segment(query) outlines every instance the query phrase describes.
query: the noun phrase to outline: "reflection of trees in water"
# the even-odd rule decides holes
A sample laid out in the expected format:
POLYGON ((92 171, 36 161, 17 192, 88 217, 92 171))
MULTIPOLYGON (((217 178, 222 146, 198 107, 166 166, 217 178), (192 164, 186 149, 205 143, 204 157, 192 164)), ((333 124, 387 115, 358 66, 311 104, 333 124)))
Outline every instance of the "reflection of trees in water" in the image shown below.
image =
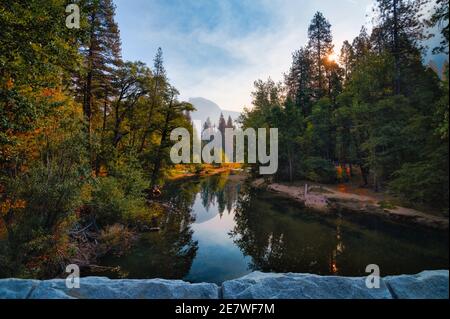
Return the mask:
POLYGON ((160 217, 156 224, 161 228, 158 232, 144 234, 138 244, 134 246, 130 252, 125 256, 117 257, 110 256, 106 262, 107 264, 116 265, 120 265, 123 270, 122 276, 133 278, 160 278, 177 279, 182 278, 187 275, 196 256, 198 248, 198 242, 193 239, 192 223, 195 221, 191 213, 191 209, 194 202, 196 194, 200 191, 200 185, 195 183, 183 184, 185 183, 175 183, 164 188, 164 201, 169 202, 176 208, 160 217))
POLYGON ((221 217, 226 209, 229 214, 232 211, 238 195, 240 184, 229 180, 227 175, 217 175, 208 178, 201 181, 201 194, 202 204, 208 211, 212 205, 217 204, 218 210, 221 217))
POLYGON ((192 239, 193 232, 191 225, 194 221, 189 210, 181 209, 169 213, 161 224, 162 231, 150 242, 157 250, 156 258, 159 259, 160 267, 157 272, 166 278, 183 278, 189 271, 198 249, 198 242, 192 239))
POLYGON ((195 181, 181 182, 171 184, 166 186, 164 190, 164 199, 171 203, 176 209, 165 215, 159 222, 162 231, 148 235, 145 245, 146 252, 142 254, 136 254, 141 258, 140 261, 146 268, 144 272, 153 274, 151 276, 166 278, 183 278, 189 271, 198 249, 198 242, 193 240, 193 235, 192 224, 195 220, 192 210, 197 194, 200 193, 203 205, 208 208, 212 205, 217 204, 220 214, 224 213, 225 207, 230 213, 237 198, 238 187, 236 183, 230 182, 226 176, 215 176, 195 181))
POLYGON ((235 221, 236 225, 231 234, 235 243, 244 254, 252 258, 250 267, 255 270, 261 270, 267 272, 298 272, 328 275, 365 276, 365 267, 369 264, 378 264, 386 275, 405 273, 413 274, 422 271, 424 267, 437 269, 448 266, 448 234, 424 229, 418 230, 414 227, 386 222, 380 219, 357 215, 345 215, 345 217, 327 216, 298 209, 292 202, 263 193, 241 193, 235 211, 235 221))
POLYGON ((193 231, 191 227, 194 220, 189 210, 180 209, 172 211, 157 222, 161 230, 157 232, 144 234, 139 243, 135 245, 129 253, 125 256, 118 257, 110 256, 105 260, 105 264, 115 266, 119 265, 121 269, 119 276, 131 278, 158 278, 177 279, 185 277, 190 269, 198 249, 198 242, 193 239, 193 231))
POLYGON ((169 202, 179 209, 189 211, 191 211, 193 205, 197 194, 201 191, 201 186, 199 182, 184 183, 182 182, 175 182, 165 186, 163 192, 163 197, 165 201, 169 202))
POLYGON ((199 192, 203 207, 204 206, 208 211, 212 205, 217 205, 218 209, 221 214, 227 209, 228 213, 232 211, 233 205, 236 202, 239 184, 228 179, 228 175, 216 175, 206 178, 181 182, 177 182, 167 185, 164 189, 164 199, 170 202, 177 207, 191 210, 196 198, 196 196, 199 192))
POLYGON ((245 255, 252 257, 250 268, 267 272, 308 272, 320 274, 328 274, 337 272, 337 263, 340 251, 342 249, 341 234, 336 234, 335 224, 323 225, 314 220, 303 219, 297 222, 292 216, 289 208, 276 200, 264 199, 258 196, 251 190, 252 194, 241 192, 235 210, 235 219, 236 225, 231 234, 234 238, 235 244, 239 246, 245 255))

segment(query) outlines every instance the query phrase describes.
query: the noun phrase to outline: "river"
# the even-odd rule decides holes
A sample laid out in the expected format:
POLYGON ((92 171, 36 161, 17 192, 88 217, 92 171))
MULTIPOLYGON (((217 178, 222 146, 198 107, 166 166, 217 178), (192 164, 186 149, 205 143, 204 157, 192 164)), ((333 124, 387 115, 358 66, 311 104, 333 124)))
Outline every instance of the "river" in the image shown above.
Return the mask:
POLYGON ((108 277, 181 279, 192 282, 211 282, 218 283, 242 276, 255 270, 267 272, 288 272, 311 273, 324 275, 363 276, 367 265, 376 264, 380 267, 381 275, 412 274, 423 270, 448 269, 449 265, 448 232, 442 232, 387 222, 371 217, 329 216, 299 208, 296 203, 265 191, 251 190, 241 178, 224 176, 214 176, 175 182, 164 188, 165 200, 170 201, 180 209, 158 220, 161 231, 143 234, 130 251, 121 256, 107 256, 100 261, 105 266, 120 266, 120 272, 108 274, 108 277))

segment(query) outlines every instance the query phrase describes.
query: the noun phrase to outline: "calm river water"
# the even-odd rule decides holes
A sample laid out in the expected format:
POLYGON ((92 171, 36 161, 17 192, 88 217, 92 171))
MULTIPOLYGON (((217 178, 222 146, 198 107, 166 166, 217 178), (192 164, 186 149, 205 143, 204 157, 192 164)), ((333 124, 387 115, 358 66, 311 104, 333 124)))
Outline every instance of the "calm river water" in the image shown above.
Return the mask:
POLYGON ((382 276, 395 274, 416 273, 423 270, 449 269, 449 258, 448 233, 388 223, 372 218, 355 219, 348 216, 326 216, 299 208, 295 203, 263 191, 249 191, 244 182, 225 176, 214 176, 201 179, 178 182, 164 187, 165 198, 178 207, 178 211, 158 220, 162 231, 144 234, 139 242, 126 254, 120 257, 108 256, 101 261, 101 265, 120 266, 120 274, 107 274, 111 277, 183 279, 192 282, 213 282, 218 283, 244 275, 255 270, 267 272, 296 272, 329 275, 358 276, 365 275, 365 267, 369 264, 379 264, 382 276))

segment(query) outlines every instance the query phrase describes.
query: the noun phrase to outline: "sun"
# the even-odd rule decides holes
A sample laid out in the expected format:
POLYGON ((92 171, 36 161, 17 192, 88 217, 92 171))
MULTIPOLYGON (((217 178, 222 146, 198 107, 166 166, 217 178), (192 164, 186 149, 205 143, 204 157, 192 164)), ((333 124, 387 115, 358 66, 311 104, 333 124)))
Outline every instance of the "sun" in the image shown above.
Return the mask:
POLYGON ((329 54, 326 58, 327 61, 331 63, 333 62, 337 62, 338 60, 338 56, 333 52, 329 54))

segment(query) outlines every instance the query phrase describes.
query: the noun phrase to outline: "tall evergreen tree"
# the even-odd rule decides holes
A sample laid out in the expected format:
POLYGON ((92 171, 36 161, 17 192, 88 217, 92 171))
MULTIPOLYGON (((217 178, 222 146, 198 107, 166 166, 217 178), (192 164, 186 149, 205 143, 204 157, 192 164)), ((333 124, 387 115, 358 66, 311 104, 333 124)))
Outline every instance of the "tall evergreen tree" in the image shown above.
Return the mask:
POLYGON ((227 120, 226 127, 227 128, 234 128, 233 120, 232 119, 230 115, 227 120))
POLYGON ((163 53, 162 48, 158 48, 157 52, 154 59, 153 76, 153 83, 151 91, 149 92, 150 96, 150 102, 148 105, 148 109, 146 117, 145 129, 142 135, 139 151, 139 154, 143 152, 148 137, 154 128, 154 122, 153 124, 154 117, 156 110, 160 107, 163 102, 163 92, 167 91, 168 87, 168 82, 167 78, 166 71, 163 64, 163 53))
POLYGON ((309 42, 308 43, 308 48, 310 52, 313 63, 313 81, 314 93, 316 100, 326 95, 325 65, 325 61, 332 52, 333 48, 331 29, 331 25, 321 12, 317 12, 314 16, 310 24, 308 31, 309 42))
POLYGON ((161 170, 168 157, 168 150, 172 143, 169 138, 171 131, 176 128, 188 124, 186 121, 185 112, 193 111, 193 106, 188 103, 179 102, 177 99, 179 92, 174 87, 170 86, 168 89, 167 93, 164 97, 163 107, 161 111, 163 115, 163 121, 160 127, 160 141, 156 151, 153 163, 153 168, 150 185, 155 187, 161 174, 161 170))
POLYGON ((336 99, 338 95, 342 92, 342 86, 344 71, 335 61, 329 60, 324 62, 325 68, 326 86, 327 92, 327 96, 332 103, 333 107, 336 107, 336 99))
POLYGON ((221 113, 219 120, 218 126, 218 130, 221 134, 222 138, 222 147, 226 146, 225 145, 225 130, 227 126, 225 119, 223 115, 223 113, 221 113))
POLYGON ((309 50, 305 48, 303 48, 293 53, 293 60, 291 68, 285 80, 285 84, 287 87, 287 94, 291 99, 302 111, 305 116, 309 115, 311 111, 311 103, 313 91, 311 75, 313 64, 309 50))
POLYGON ((115 6, 111 0, 88 0, 85 5, 84 10, 88 12, 88 30, 87 41, 81 46, 81 52, 84 57, 84 72, 79 79, 79 88, 81 92, 84 115, 88 126, 87 130, 90 141, 93 129, 93 117, 99 114, 99 110, 103 107, 104 109, 108 108, 108 98, 112 93, 113 72, 121 63, 121 46, 119 30, 114 18, 115 12, 115 6))
POLYGON ((356 64, 359 62, 368 54, 371 49, 371 42, 370 37, 367 32, 366 28, 363 26, 360 31, 359 35, 353 40, 352 44, 354 56, 354 60, 356 64))
POLYGON ((346 83, 349 81, 351 73, 354 63, 355 54, 352 46, 346 39, 343 44, 340 53, 339 61, 341 65, 343 70, 344 82, 346 83))
POLYGON ((402 59, 408 58, 410 54, 418 55, 417 49, 420 45, 420 41, 424 38, 423 28, 424 24, 421 20, 423 6, 427 0, 377 0, 378 7, 377 26, 376 30, 379 32, 378 38, 382 38, 385 42, 387 50, 394 56, 395 66, 394 92, 399 95, 401 87, 401 69, 402 59))
POLYGON ((449 0, 437 0, 435 5, 434 12, 431 18, 427 23, 432 27, 438 26, 441 30, 441 34, 443 38, 439 46, 433 49, 433 53, 444 53, 449 54, 448 48, 449 40, 449 0))

